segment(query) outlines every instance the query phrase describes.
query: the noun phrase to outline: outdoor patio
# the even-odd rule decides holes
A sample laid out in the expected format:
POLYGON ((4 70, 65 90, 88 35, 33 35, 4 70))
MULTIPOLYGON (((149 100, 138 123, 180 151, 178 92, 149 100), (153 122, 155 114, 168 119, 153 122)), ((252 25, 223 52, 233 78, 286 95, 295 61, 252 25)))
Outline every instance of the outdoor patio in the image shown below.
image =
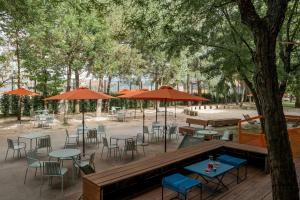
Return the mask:
MULTIPOLYGON (((73 184, 71 175, 72 169, 72 162, 65 161, 64 165, 69 171, 65 179, 64 190, 62 194, 60 189, 61 183, 59 179, 54 179, 52 186, 49 186, 45 180, 40 197, 40 186, 41 184, 39 170, 36 177, 34 177, 34 170, 29 169, 27 177, 26 184, 23 184, 25 172, 27 166, 24 154, 21 159, 16 158, 12 158, 12 152, 9 152, 7 160, 4 161, 7 145, 6 138, 11 138, 15 139, 22 134, 32 132, 41 132, 51 135, 52 150, 63 149, 65 141, 65 127, 71 133, 75 133, 77 126, 81 124, 81 115, 69 116, 69 126, 63 126, 60 121, 55 120, 52 128, 33 128, 32 122, 30 122, 25 118, 21 125, 13 119, 0 122, 1 135, 0 133, 1 140, 0 175, 1 191, 0 199, 46 199, 77 199, 81 195, 82 187, 81 178, 76 178, 73 184), (16 192, 15 188, 18 188, 18 192, 16 192)), ((111 121, 104 117, 95 117, 94 112, 86 115, 86 126, 95 127, 100 123, 106 125, 107 134, 107 138, 114 135, 135 135, 139 132, 141 132, 142 118, 133 119, 129 119, 125 122, 111 121)), ((87 155, 96 151, 95 162, 95 167, 97 172, 128 163, 132 161, 130 155, 121 160, 112 159, 106 159, 106 152, 101 160, 101 155, 102 143, 98 149, 97 145, 87 144, 86 149, 87 155)), ((209 119, 213 119, 219 117, 241 117, 243 112, 251 115, 255 115, 255 111, 233 110, 208 110, 200 110, 200 118, 209 119)), ((234 191, 242 190, 241 186, 248 182, 251 184, 261 178, 267 182, 271 180, 267 176, 263 175, 263 172, 254 168, 250 168, 249 173, 249 179, 237 186, 234 184, 229 186, 230 190, 224 193, 222 192, 218 198, 229 194, 234 195, 234 191)), ((152 143, 145 148, 146 156, 144 156, 141 149, 139 149, 139 154, 133 159, 136 160, 146 159, 163 153, 164 149, 163 140, 158 143, 152 143)), ((177 110, 177 120, 178 126, 186 125, 185 120, 187 116, 183 113, 183 107, 177 110)), ((146 110, 146 115, 145 124, 150 126, 155 119, 155 114, 153 110, 146 110)), ((183 136, 180 136, 178 142, 174 139, 168 142, 167 146, 168 152, 176 150, 183 136)), ((140 199, 146 198, 153 194, 159 198, 159 188, 138 198, 140 199)), ((40 150, 39 155, 42 160, 48 160, 48 158, 46 150, 40 150)), ((174 116, 168 116, 170 122, 174 120, 174 116)), ((158 120, 162 121, 164 117, 159 115, 158 120)), ((245 186, 245 190, 249 186, 245 186)), ((81 143, 80 148, 83 148, 81 143)), ((29 146, 27 141, 27 148, 29 146)))

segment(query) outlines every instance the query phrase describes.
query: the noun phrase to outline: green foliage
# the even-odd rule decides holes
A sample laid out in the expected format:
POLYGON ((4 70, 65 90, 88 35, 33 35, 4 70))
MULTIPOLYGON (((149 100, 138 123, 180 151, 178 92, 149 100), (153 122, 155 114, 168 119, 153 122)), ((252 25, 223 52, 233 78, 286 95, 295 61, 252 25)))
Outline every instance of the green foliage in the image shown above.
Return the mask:
POLYGON ((44 108, 44 102, 42 97, 40 96, 36 96, 32 97, 32 106, 34 111, 39 110, 45 109, 44 108))
POLYGON ((0 100, 1 106, 1 112, 3 115, 5 117, 9 115, 10 101, 9 95, 5 94, 3 94, 1 98, 1 102, 0 100))
POLYGON ((22 96, 23 104, 23 115, 26 116, 30 116, 31 108, 31 101, 29 96, 24 96, 23 98, 22 96))
POLYGON ((11 102, 10 107, 10 112, 12 115, 17 116, 19 112, 18 106, 18 102, 20 97, 16 95, 10 95, 11 102))

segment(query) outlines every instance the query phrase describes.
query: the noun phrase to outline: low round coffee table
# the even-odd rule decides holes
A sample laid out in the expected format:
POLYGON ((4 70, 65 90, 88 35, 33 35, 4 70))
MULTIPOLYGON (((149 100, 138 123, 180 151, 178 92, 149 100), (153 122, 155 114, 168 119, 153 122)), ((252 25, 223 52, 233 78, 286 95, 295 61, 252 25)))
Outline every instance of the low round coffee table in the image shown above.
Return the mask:
POLYGON ((210 140, 214 137, 212 136, 218 135, 218 132, 217 131, 207 130, 200 130, 196 131, 196 134, 199 135, 204 135, 204 136, 209 138, 210 140))

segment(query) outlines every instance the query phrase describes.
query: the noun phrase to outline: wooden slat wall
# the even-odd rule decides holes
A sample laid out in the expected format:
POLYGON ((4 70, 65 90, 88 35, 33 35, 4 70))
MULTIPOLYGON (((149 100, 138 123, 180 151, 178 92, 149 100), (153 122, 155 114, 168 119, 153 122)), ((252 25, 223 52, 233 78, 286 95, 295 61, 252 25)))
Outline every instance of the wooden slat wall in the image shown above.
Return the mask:
POLYGON ((188 147, 172 152, 165 153, 155 157, 134 162, 121 166, 117 167, 104 171, 89 175, 83 177, 83 192, 85 200, 102 200, 101 196, 102 196, 101 192, 105 186, 111 185, 130 178, 153 172, 153 171, 167 166, 178 162, 186 160, 195 156, 200 155, 204 153, 225 147, 230 148, 242 150, 251 151, 258 153, 265 154, 266 156, 266 150, 262 148, 245 145, 238 144, 230 142, 225 142, 217 140, 211 140, 213 141, 208 141, 201 144, 188 147))

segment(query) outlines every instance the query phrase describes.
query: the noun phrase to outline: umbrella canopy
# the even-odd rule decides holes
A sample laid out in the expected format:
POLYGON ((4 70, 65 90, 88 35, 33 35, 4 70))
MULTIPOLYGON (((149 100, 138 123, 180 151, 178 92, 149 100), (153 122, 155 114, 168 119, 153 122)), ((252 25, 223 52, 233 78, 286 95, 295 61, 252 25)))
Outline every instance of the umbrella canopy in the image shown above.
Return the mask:
MULTIPOLYGON (((96 92, 89 89, 85 87, 81 87, 72 91, 67 92, 44 99, 47 100, 90 100, 105 99, 109 99, 116 98, 111 96, 100 92, 96 92)), ((83 157, 85 154, 85 141, 84 130, 85 126, 84 115, 84 110, 83 108, 82 116, 82 120, 83 132, 82 136, 83 140, 83 157)))
POLYGON ((103 99, 107 99, 116 98, 111 96, 100 92, 96 92, 89 89, 85 87, 81 87, 72 91, 66 92, 61 94, 46 98, 45 100, 92 100, 103 99))
POLYGON ((132 96, 131 98, 135 99, 144 100, 151 100, 170 101, 210 101, 207 99, 202 97, 196 96, 191 95, 185 92, 183 92, 176 90, 169 86, 162 86, 157 90, 155 90, 132 96))
POLYGON ((5 94, 11 95, 26 96, 40 96, 39 94, 31 91, 24 88, 20 88, 6 92, 2 93, 5 94))
POLYGON ((167 150, 166 138, 167 130, 167 109, 166 102, 169 101, 210 101, 207 99, 202 97, 190 95, 190 94, 176 90, 169 86, 162 86, 157 90, 155 90, 135 95, 132 96, 131 99, 142 100, 157 100, 164 101, 165 103, 165 125, 164 129, 165 131, 164 135, 165 149, 165 153, 167 150))
POLYGON ((150 91, 147 89, 140 89, 136 90, 131 90, 127 92, 128 93, 120 96, 117 97, 120 98, 131 99, 133 96, 144 93, 145 92, 150 91))
POLYGON ((21 96, 20 97, 18 103, 18 108, 19 110, 18 119, 21 124, 21 100, 22 96, 40 96, 39 94, 31 91, 24 88, 19 88, 17 89, 6 92, 2 93, 4 94, 21 96))
POLYGON ((115 93, 119 95, 124 95, 130 93, 131 90, 125 89, 123 89, 117 92, 115 93))

